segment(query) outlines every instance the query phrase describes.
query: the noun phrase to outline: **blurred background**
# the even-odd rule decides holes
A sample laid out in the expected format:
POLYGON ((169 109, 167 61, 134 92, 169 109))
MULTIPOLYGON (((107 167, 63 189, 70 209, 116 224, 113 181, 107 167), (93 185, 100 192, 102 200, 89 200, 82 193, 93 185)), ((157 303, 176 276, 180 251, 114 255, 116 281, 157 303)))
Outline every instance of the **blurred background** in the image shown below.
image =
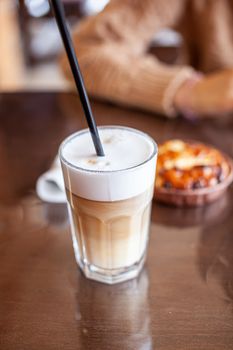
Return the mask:
MULTIPOLYGON (((0 65, 0 91, 29 90, 62 90, 66 89, 68 85, 59 67, 57 58, 62 49, 62 45, 56 25, 52 15, 48 0, 0 0, 0 50, 1 54, 0 65)), ((182 41, 178 33, 165 29, 156 35, 152 44, 151 51, 163 61, 170 63, 174 63, 176 59, 180 45, 182 41)), ((100 12, 109 0, 62 0, 64 5, 67 18, 70 28, 78 24, 80 20, 85 17, 100 12)))
MULTIPOLYGON (((51 12, 48 0, 0 0, 0 50, 1 54, 0 65, 0 87, 1 91, 17 90, 22 89, 60 89, 65 88, 66 84, 61 72, 57 63, 57 57, 61 49, 62 45, 56 25, 51 12)), ((71 27, 79 22, 81 18, 99 11, 105 6, 108 0, 62 0, 64 4, 68 22, 71 27)))

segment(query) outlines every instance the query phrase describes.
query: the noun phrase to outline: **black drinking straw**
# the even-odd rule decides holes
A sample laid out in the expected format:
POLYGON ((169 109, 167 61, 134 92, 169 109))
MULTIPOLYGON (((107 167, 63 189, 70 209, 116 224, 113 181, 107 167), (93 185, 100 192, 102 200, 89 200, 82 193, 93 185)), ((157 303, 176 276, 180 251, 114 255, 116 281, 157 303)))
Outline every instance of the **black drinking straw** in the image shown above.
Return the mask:
POLYGON ((98 156, 104 156, 103 148, 100 140, 98 131, 95 120, 93 116, 89 100, 84 84, 82 76, 78 62, 75 52, 71 37, 66 24, 64 9, 61 0, 50 0, 56 20, 63 42, 68 58, 73 75, 80 98, 87 122, 92 138, 97 155, 98 156))

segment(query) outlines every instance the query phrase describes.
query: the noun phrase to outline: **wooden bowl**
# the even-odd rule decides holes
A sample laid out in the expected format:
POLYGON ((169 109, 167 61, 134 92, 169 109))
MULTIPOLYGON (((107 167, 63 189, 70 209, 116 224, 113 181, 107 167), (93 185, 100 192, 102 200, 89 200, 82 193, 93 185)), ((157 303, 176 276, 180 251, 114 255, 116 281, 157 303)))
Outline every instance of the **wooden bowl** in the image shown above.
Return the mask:
POLYGON ((219 198, 227 189, 233 180, 233 162, 231 158, 227 156, 222 152, 221 152, 228 163, 230 171, 227 177, 221 182, 214 186, 198 189, 189 189, 185 190, 179 189, 173 189, 159 188, 155 187, 155 193, 154 197, 156 201, 159 201, 168 204, 180 207, 187 207, 202 206, 209 203, 213 202, 219 198))

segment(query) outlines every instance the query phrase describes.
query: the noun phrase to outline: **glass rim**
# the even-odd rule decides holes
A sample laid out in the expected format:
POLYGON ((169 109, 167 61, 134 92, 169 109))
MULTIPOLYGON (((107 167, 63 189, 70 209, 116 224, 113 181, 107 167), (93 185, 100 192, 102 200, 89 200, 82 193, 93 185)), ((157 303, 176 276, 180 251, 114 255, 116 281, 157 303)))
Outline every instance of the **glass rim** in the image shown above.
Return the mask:
POLYGON ((142 166, 149 162, 158 152, 158 147, 156 143, 152 137, 145 133, 137 129, 129 127, 124 126, 110 125, 105 125, 103 126, 98 126, 98 129, 121 129, 130 131, 130 132, 139 134, 147 139, 151 142, 153 146, 153 150, 149 157, 144 160, 144 161, 139 163, 139 164, 126 168, 114 170, 98 170, 86 169, 82 167, 73 164, 67 160, 65 158, 62 153, 63 150, 66 144, 76 137, 91 131, 87 128, 83 129, 72 134, 63 140, 59 147, 59 151, 58 152, 60 160, 69 167, 82 172, 92 173, 99 174, 106 174, 113 173, 126 172, 132 170, 133 170, 142 166))

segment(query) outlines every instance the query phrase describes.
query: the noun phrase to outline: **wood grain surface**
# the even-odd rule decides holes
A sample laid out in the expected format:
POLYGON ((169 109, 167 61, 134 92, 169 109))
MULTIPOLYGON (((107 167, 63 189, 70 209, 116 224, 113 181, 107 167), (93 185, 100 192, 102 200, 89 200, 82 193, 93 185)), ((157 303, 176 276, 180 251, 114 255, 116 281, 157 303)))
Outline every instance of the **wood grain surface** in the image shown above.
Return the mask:
MULTIPOLYGON (((150 241, 146 265, 139 278, 119 285, 109 286, 85 279, 77 267, 74 259, 65 205, 57 205, 42 203, 35 194, 35 182, 39 175, 47 170, 57 152, 58 145, 66 135, 87 126, 77 97, 70 93, 26 93, 1 94, 0 99, 0 291, 0 350, 90 350, 118 349, 123 350, 147 349, 166 350, 233 350, 233 187, 220 200, 204 208, 190 209, 178 209, 161 205, 154 201, 150 241)), ((174 137, 193 139, 215 145, 233 157, 233 117, 193 122, 180 119, 170 120, 163 117, 101 103, 93 101, 93 108, 98 124, 117 124, 138 128, 148 133, 158 142, 174 137)))

